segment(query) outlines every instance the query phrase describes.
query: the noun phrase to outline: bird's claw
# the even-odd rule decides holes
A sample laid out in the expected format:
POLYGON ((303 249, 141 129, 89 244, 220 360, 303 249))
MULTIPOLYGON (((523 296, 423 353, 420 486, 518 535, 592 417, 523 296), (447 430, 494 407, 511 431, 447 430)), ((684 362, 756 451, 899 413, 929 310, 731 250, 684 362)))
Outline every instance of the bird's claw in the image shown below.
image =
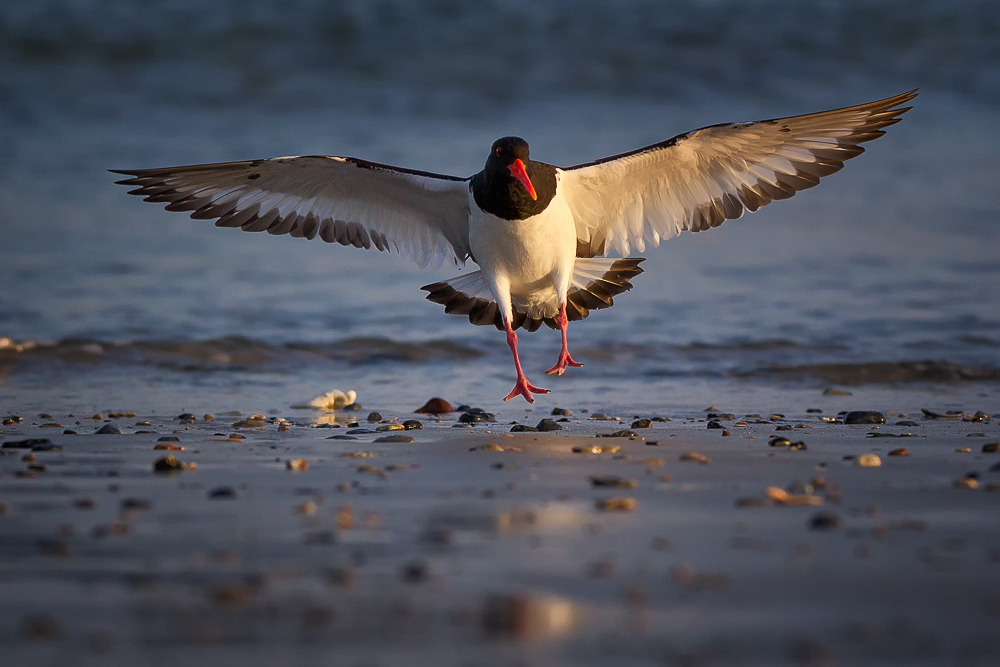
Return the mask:
POLYGON ((526 399, 528 403, 533 404, 534 400, 532 394, 547 394, 551 392, 546 389, 540 388, 530 384, 524 376, 518 378, 514 388, 503 400, 508 401, 516 396, 520 395, 526 399))
POLYGON ((568 351, 563 351, 560 355, 558 363, 546 372, 546 375, 550 375, 554 374, 561 376, 565 371, 567 367, 582 367, 585 365, 574 360, 573 360, 568 351))

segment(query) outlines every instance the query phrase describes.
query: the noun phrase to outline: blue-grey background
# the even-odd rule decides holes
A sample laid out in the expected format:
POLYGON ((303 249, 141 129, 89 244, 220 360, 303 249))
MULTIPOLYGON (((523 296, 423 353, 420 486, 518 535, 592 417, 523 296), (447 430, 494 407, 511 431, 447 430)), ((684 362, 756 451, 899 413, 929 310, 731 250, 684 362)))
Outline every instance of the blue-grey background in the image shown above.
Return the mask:
MULTIPOLYGON (((356 388, 371 374, 415 397, 448 386, 454 394, 498 399, 513 377, 502 335, 441 312, 417 287, 455 274, 455 269, 420 270, 397 256, 223 229, 130 198, 106 170, 315 153, 343 155, 458 175, 478 172, 495 137, 516 133, 530 141, 534 158, 564 166, 635 148, 705 124, 791 115, 864 102, 921 87, 915 108, 862 156, 816 188, 702 235, 687 234, 651 250, 635 290, 570 329, 571 346, 588 365, 548 384, 559 390, 606 391, 625 403, 665 377, 720 376, 772 365, 933 359, 992 367, 1000 366, 1000 195, 1000 6, 996 2, 939 0, 600 2, 426 0, 369 2, 10 0, 0 5, 0 337, 22 342, 84 341, 89 370, 105 358, 205 370, 231 378, 255 365, 243 338, 257 342, 277 386, 320 368, 310 386, 356 388), (421 363, 401 363, 406 354, 364 355, 362 367, 321 354, 305 359, 286 345, 322 346, 358 336, 419 343, 445 339, 484 356, 436 352, 421 363), (169 342, 169 364, 142 346, 169 342)), ((522 338, 532 381, 556 359, 557 336, 546 330, 522 338)))

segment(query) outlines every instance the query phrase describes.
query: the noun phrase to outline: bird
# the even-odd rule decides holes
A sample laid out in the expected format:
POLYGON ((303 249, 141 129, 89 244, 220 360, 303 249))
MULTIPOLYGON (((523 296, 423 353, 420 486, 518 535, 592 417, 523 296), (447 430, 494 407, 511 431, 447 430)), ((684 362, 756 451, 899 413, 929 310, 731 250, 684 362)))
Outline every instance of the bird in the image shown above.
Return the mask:
POLYGON ((562 334, 558 361, 546 374, 562 375, 568 367, 581 367, 568 350, 567 325, 613 305, 613 297, 630 290, 645 258, 628 256, 686 231, 702 232, 818 184, 821 178, 839 171, 847 160, 865 152, 860 144, 880 137, 912 106, 903 106, 918 95, 917 89, 885 99, 821 112, 757 121, 709 125, 639 149, 567 168, 531 160, 527 141, 513 136, 499 138, 492 146, 482 171, 466 178, 385 165, 353 157, 310 155, 173 167, 109 171, 130 177, 115 183, 136 187, 128 192, 196 219, 215 220, 215 226, 310 239, 411 256, 421 267, 449 259, 460 267, 471 261, 480 269, 452 279, 423 286, 427 299, 477 325, 492 325, 505 333, 516 372, 515 386, 503 401, 519 396, 534 404, 534 395, 550 392, 528 382, 519 358, 517 328, 534 333, 543 323, 562 334))

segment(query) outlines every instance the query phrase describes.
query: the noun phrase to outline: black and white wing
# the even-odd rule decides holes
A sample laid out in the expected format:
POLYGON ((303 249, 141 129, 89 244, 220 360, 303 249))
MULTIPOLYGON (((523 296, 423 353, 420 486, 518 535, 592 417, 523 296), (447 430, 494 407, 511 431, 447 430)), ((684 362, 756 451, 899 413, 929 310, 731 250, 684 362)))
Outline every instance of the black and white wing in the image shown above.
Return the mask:
POLYGON ((741 217, 745 210, 754 211, 774 200, 788 198, 798 191, 817 185, 820 178, 840 170, 844 161, 865 152, 858 144, 883 136, 883 128, 895 124, 910 107, 900 106, 917 96, 916 90, 890 98, 857 106, 806 115, 755 122, 713 125, 635 151, 560 170, 560 182, 575 219, 579 244, 585 254, 600 255, 614 250, 626 257, 633 246, 642 252, 647 242, 655 245, 686 230, 697 232, 721 225, 724 221, 741 217))
POLYGON ((421 266, 452 256, 461 263, 469 257, 468 225, 469 209, 468 179, 398 168, 351 158, 327 156, 297 156, 260 160, 152 169, 114 171, 133 177, 117 183, 138 187, 128 194, 145 196, 145 201, 165 203, 168 211, 190 211, 193 219, 215 219, 218 226, 311 239, 318 237, 327 242, 408 254, 421 266))

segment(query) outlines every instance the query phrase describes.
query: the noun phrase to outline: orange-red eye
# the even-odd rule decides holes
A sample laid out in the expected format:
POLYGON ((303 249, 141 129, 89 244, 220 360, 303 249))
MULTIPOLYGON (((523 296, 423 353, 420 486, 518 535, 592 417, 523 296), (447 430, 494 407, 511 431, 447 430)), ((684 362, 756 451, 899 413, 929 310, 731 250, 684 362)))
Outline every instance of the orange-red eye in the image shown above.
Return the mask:
POLYGON ((495 154, 498 156, 501 155, 502 151, 502 149, 498 147, 495 154))

